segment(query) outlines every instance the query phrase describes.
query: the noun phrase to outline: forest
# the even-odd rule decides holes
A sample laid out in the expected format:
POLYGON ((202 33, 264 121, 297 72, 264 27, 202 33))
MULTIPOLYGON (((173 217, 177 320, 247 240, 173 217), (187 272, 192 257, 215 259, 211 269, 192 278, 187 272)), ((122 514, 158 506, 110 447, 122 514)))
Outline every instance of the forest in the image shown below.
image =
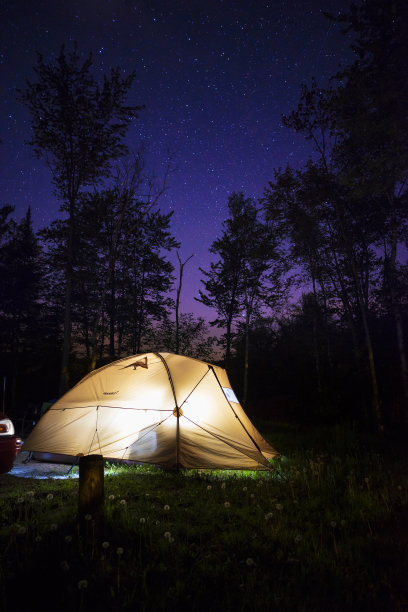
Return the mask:
POLYGON ((33 153, 47 164, 61 212, 51 224, 35 232, 30 209, 20 221, 6 202, 0 207, 0 370, 3 380, 3 406, 17 425, 37 420, 42 404, 59 396, 92 369, 124 356, 147 351, 171 351, 223 364, 247 413, 255 418, 326 424, 348 423, 365 430, 402 432, 408 429, 408 370, 406 342, 408 315, 407 221, 408 135, 408 40, 406 33, 408 10, 404 2, 374 1, 351 7, 345 15, 327 15, 353 36, 353 61, 333 75, 328 86, 320 87, 317 81, 301 85, 298 106, 281 119, 286 127, 311 142, 314 151, 303 168, 275 168, 260 198, 237 192, 228 197, 228 215, 210 249, 213 264, 202 271, 202 290, 195 298, 215 313, 209 324, 193 313, 179 312, 184 264, 179 254, 180 244, 171 231, 172 216, 159 210, 166 179, 156 185, 144 179, 143 154, 131 155, 125 141, 127 129, 142 107, 128 105, 127 99, 134 75, 123 77, 120 68, 113 69, 100 85, 93 74, 91 55, 84 59, 78 48, 62 49, 53 61, 38 55, 34 79, 17 95, 30 114, 33 153), (179 267, 172 265, 169 254, 177 254, 179 267))

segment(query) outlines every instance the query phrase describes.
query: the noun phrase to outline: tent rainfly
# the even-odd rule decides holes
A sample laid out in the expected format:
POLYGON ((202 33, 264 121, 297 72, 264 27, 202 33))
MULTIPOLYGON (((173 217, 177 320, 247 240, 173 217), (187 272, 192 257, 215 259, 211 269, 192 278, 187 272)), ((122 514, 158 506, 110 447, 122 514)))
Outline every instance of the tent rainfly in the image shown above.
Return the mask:
POLYGON ((75 456, 98 454, 105 458, 156 464, 169 468, 264 469, 269 467, 269 460, 279 453, 263 438, 248 418, 232 390, 225 370, 220 367, 188 357, 169 353, 145 353, 118 360, 90 373, 57 401, 42 417, 24 443, 24 450, 45 453, 75 456))

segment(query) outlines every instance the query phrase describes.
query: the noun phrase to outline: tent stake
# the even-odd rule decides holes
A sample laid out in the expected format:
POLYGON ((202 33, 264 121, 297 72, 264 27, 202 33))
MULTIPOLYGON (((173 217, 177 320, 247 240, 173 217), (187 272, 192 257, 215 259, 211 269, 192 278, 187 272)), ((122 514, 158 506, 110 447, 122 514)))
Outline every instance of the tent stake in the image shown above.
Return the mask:
POLYGON ((89 455, 79 457, 79 486, 78 509, 78 517, 81 523, 89 517, 98 522, 103 518, 104 492, 104 461, 102 455, 89 455))

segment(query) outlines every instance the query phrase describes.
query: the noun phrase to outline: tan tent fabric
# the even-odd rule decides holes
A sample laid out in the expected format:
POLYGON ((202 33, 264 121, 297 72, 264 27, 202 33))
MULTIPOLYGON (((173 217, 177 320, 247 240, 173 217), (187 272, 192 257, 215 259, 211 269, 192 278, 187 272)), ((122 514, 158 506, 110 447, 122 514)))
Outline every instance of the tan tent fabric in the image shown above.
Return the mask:
POLYGON ((260 434, 250 421, 235 397, 224 369, 195 359, 169 353, 145 353, 116 361, 89 374, 55 403, 44 415, 24 443, 24 450, 73 456, 100 454, 109 459, 122 459, 162 465, 166 467, 248 469, 263 469, 269 466, 268 460, 277 455, 276 451, 260 434))

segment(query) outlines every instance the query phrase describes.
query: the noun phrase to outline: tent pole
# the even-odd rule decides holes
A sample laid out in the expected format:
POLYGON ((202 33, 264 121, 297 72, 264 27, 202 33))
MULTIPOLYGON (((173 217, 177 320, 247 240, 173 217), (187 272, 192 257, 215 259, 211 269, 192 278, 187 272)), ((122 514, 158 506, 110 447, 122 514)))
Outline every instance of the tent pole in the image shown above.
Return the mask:
POLYGON ((180 468, 180 428, 179 424, 180 410, 178 404, 176 395, 174 385, 170 371, 167 363, 163 356, 159 353, 152 353, 160 359, 164 366, 169 380, 173 395, 175 406, 173 413, 177 418, 176 433, 176 468, 178 472, 180 468))
MULTIPOLYGON (((259 446, 255 440, 251 435, 236 413, 231 403, 225 395, 224 390, 223 393, 230 407, 236 418, 250 439, 262 456, 262 452, 259 446)), ((222 386, 220 382, 212 365, 209 365, 209 368, 213 373, 217 381, 219 386, 222 391, 222 386)))
POLYGON ((178 406, 176 406, 177 414, 177 419, 176 440, 176 468, 178 472, 180 470, 179 453, 180 442, 179 421, 179 410, 178 406))

